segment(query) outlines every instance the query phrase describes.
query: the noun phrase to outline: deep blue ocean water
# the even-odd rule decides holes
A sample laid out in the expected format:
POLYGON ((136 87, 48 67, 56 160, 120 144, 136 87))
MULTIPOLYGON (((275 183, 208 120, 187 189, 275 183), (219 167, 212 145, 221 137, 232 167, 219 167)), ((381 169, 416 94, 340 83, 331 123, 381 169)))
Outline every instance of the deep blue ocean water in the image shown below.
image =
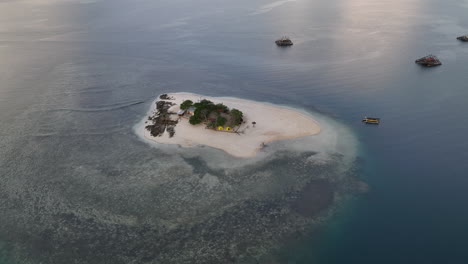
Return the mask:
MULTIPOLYGON (((79 174, 92 167, 95 175, 107 175, 95 180, 98 185, 107 180, 118 186, 120 171, 135 170, 130 164, 144 166, 142 158, 147 161, 152 149, 137 140, 131 129, 145 114, 154 97, 162 92, 185 91, 215 96, 233 96, 290 105, 323 113, 349 126, 359 140, 364 171, 360 177, 370 185, 370 192, 351 201, 330 222, 300 241, 293 242, 278 253, 285 263, 467 263, 468 213, 468 142, 465 138, 468 129, 467 114, 468 84, 468 45, 454 39, 459 35, 468 34, 468 1, 372 0, 206 1, 131 1, 29 0, 31 1, 0 1, 0 175, 4 194, 0 193, 0 204, 6 213, 1 214, 0 243, 1 261, 9 261, 13 244, 24 244, 23 252, 39 253, 41 237, 31 243, 27 233, 34 228, 27 219, 11 212, 24 210, 36 215, 39 224, 42 210, 37 204, 50 208, 61 207, 46 196, 29 197, 30 193, 47 192, 38 182, 55 186, 54 195, 65 194, 78 203, 97 203, 85 192, 74 191, 81 182, 60 183, 60 177, 71 172, 79 174), (414 65, 414 60, 430 53, 437 55, 444 62, 441 67, 426 69, 414 65), (277 48, 272 41, 286 34, 296 43, 292 48, 277 48), (365 126, 359 121, 365 115, 378 116, 383 120, 380 126, 365 126), (38 204, 23 201, 40 198, 38 204)), ((144 218, 144 208, 133 208, 123 213, 144 218)), ((108 201, 99 201, 105 209, 108 201)))

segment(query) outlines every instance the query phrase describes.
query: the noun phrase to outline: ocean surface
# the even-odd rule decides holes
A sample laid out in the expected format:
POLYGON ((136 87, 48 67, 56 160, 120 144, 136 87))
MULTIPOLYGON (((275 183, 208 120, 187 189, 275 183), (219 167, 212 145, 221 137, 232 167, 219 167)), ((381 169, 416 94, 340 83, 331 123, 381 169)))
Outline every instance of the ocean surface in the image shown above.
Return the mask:
MULTIPOLYGON (((286 224, 305 231, 274 246, 264 237, 253 237, 247 242, 265 246, 263 258, 282 263, 467 263, 468 227, 468 120, 468 45, 454 39, 468 32, 468 2, 464 0, 329 0, 238 0, 157 0, 2 0, 0 4, 0 263, 150 263, 162 255, 167 258, 186 253, 183 246, 192 243, 194 248, 203 242, 189 240, 211 231, 187 228, 194 222, 216 224, 214 212, 238 206, 245 197, 251 201, 270 201, 274 193, 288 193, 284 186, 293 187, 316 176, 339 178, 346 173, 369 184, 368 193, 349 195, 324 222, 309 230, 288 216, 286 224), (218 151, 204 148, 172 153, 142 142, 134 132, 134 127, 146 114, 153 100, 161 93, 183 91, 212 96, 231 96, 285 105, 320 115, 323 122, 338 138, 308 153, 301 142, 290 142, 303 147, 254 163, 244 164, 218 151), (193 192, 194 175, 202 175, 205 183, 223 185, 223 193, 193 192), (436 68, 420 68, 413 61, 428 54, 438 55, 444 65, 436 68), (277 48, 273 40, 288 35, 295 42, 291 48, 277 48), (366 115, 380 117, 383 122, 378 126, 363 125, 359 120, 366 115), (330 165, 319 168, 316 152, 334 154, 326 157, 330 165), (172 238, 162 230, 178 230, 172 238), (186 242, 172 242, 186 235, 186 242)), ((254 263, 257 259, 238 249, 228 253, 240 263, 254 263)), ((259 212, 250 206, 245 216, 240 228, 250 225, 247 217, 259 212)), ((192 263, 188 254, 183 263, 192 263)))

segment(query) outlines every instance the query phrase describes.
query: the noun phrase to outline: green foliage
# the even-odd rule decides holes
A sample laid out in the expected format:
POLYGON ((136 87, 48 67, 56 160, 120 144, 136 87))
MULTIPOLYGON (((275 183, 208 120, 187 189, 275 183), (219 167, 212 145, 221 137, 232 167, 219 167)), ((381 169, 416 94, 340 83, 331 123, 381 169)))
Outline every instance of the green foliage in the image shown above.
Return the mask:
POLYGON ((193 116, 195 116, 201 120, 206 120, 208 112, 208 110, 203 108, 196 108, 193 114, 195 115, 193 116))
POLYGON ((193 102, 190 100, 186 100, 180 105, 180 109, 184 110, 187 109, 193 105, 193 102))
POLYGON ((204 119, 205 121, 210 112, 214 111, 215 105, 210 101, 205 99, 192 105, 196 108, 194 112, 193 118, 190 119, 194 121, 189 123, 193 124, 200 124, 204 119))
POLYGON ((233 121, 235 125, 241 124, 240 123, 243 116, 243 112, 242 112, 237 109, 233 109, 230 111, 232 118, 233 116, 233 121))
POLYGON ((194 106, 195 108, 193 115, 189 120, 190 124, 194 125, 199 124, 205 121, 210 117, 218 116, 215 122, 208 122, 206 127, 213 128, 219 126, 225 126, 227 122, 226 118, 221 116, 221 114, 229 114, 230 123, 234 126, 240 124, 243 116, 242 112, 236 109, 229 110, 227 106, 221 103, 219 104, 215 104, 208 100, 205 99, 193 104, 192 101, 188 100, 184 101, 181 105, 181 109, 186 109, 190 107, 190 106, 194 106))
POLYGON ((212 102, 208 100, 204 99, 199 102, 194 104, 193 105, 197 108, 206 109, 210 108, 214 106, 213 102, 212 102))
POLYGON ((189 122, 192 125, 196 125, 201 123, 202 122, 201 118, 195 115, 194 115, 190 117, 189 122))
POLYGON ((214 107, 217 112, 222 113, 227 113, 229 112, 229 108, 223 104, 221 102, 220 104, 216 104, 214 107))
POLYGON ((201 117, 201 113, 202 109, 197 107, 194 111, 193 113, 195 117, 196 116, 200 118, 201 117))
POLYGON ((225 120, 227 119, 221 116, 218 116, 217 120, 216 121, 216 126, 224 126, 227 120, 225 120))
POLYGON ((207 125, 208 128, 215 128, 216 127, 216 123, 214 122, 209 122, 207 125))

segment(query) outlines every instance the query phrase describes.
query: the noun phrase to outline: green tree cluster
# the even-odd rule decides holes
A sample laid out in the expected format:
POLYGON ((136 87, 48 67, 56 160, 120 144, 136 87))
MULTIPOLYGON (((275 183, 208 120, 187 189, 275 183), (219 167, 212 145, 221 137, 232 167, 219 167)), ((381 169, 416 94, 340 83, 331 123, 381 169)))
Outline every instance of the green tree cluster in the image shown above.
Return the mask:
POLYGON ((215 110, 219 113, 227 113, 229 112, 229 108, 225 105, 221 103, 220 104, 216 104, 215 106, 215 110))
POLYGON ((228 107, 221 103, 219 104, 215 104, 208 100, 205 99, 195 103, 189 100, 184 101, 181 105, 181 109, 187 109, 191 106, 195 106, 195 110, 192 117, 191 116, 189 120, 190 124, 195 125, 199 124, 207 120, 210 115, 216 113, 217 117, 216 121, 212 121, 207 123, 207 127, 213 128, 219 126, 225 126, 227 122, 227 119, 221 115, 222 113, 230 115, 229 125, 235 126, 240 124, 242 120, 243 113, 237 109, 230 110, 228 107))
POLYGON ((214 111, 215 107, 215 105, 210 101, 205 99, 201 101, 194 104, 192 105, 196 108, 194 112, 194 116, 201 122, 206 119, 210 112, 214 111))
POLYGON ((201 123, 202 121, 203 120, 199 117, 195 115, 194 115, 190 117, 189 122, 192 125, 196 125, 201 123))
POLYGON ((237 109, 232 109, 230 112, 230 113, 233 118, 233 124, 235 125, 239 125, 241 122, 243 116, 243 112, 242 112, 237 109))
POLYGON ((212 102, 208 100, 205 99, 201 100, 201 101, 194 104, 193 104, 196 108, 205 109, 213 109, 214 107, 214 106, 213 102, 212 102))
POLYGON ((212 129, 216 128, 216 122, 210 121, 207 125, 208 128, 212 128, 212 129))
POLYGON ((186 100, 180 105, 180 109, 185 110, 192 106, 193 104, 194 103, 190 100, 186 100))
POLYGON ((225 125, 227 120, 225 120, 227 119, 221 116, 218 116, 216 120, 216 126, 223 126, 225 125))

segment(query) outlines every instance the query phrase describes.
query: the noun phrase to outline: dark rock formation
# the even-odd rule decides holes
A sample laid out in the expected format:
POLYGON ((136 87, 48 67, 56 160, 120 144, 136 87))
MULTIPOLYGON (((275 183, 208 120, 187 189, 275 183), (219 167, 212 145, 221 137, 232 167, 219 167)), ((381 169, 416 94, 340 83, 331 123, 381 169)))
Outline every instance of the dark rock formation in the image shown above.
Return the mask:
POLYGON ((161 96, 160 94, 160 99, 163 100, 173 100, 174 98, 169 96, 166 94, 162 94, 161 96))
MULTIPOLYGON (((161 136, 166 130, 168 132, 170 137, 173 137, 175 133, 175 127, 178 122, 177 120, 172 120, 170 117, 176 113, 169 113, 169 108, 175 104, 171 102, 161 101, 156 101, 156 113, 148 118, 153 123, 144 127, 150 132, 153 137, 161 136)), ((167 95, 164 96, 167 98, 167 95)))

